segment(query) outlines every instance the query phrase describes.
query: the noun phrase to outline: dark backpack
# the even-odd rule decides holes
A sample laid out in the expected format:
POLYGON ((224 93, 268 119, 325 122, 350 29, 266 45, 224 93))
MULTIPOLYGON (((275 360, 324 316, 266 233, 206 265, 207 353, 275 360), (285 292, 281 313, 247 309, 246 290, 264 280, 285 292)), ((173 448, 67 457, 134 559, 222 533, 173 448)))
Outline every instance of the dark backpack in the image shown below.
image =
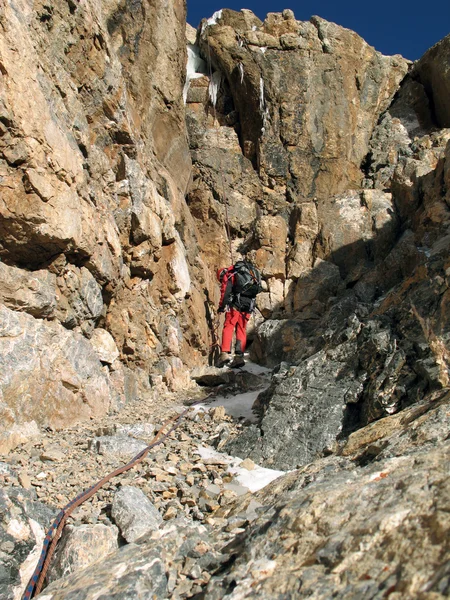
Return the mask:
POLYGON ((233 294, 238 298, 242 296, 246 298, 255 299, 258 293, 262 291, 261 279, 261 275, 258 269, 251 263, 247 261, 237 261, 234 266, 234 277, 233 294))

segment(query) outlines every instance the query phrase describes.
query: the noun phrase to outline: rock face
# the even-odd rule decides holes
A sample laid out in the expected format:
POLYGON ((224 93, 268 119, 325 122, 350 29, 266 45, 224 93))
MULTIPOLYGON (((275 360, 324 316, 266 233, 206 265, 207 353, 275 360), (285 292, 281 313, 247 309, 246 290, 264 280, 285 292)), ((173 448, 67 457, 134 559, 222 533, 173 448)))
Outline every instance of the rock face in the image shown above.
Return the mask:
POLYGON ((260 296, 258 304, 263 318, 288 314, 323 315, 328 300, 386 256, 399 236, 400 226, 392 196, 387 190, 363 190, 367 159, 379 119, 387 111, 410 66, 401 56, 385 57, 369 46, 357 34, 315 17, 309 22, 298 22, 289 9, 281 14, 270 13, 263 23, 249 11, 236 12, 224 9, 202 24, 197 36, 195 75, 186 94, 188 131, 194 166, 194 178, 187 197, 193 217, 206 229, 205 244, 218 263, 228 261, 227 232, 231 233, 233 258, 246 253, 260 267, 267 284, 267 291, 260 296), (211 62, 210 67, 200 64, 200 56, 211 62))
MULTIPOLYGON (((224 571, 213 577, 205 591, 207 598, 270 598, 291 596, 324 598, 337 597, 376 597, 387 593, 409 598, 430 596, 445 597, 449 591, 448 568, 448 540, 444 539, 450 528, 448 516, 443 509, 450 490, 444 459, 448 460, 449 444, 444 439, 442 426, 448 418, 448 392, 443 405, 438 402, 409 409, 401 415, 386 418, 350 438, 341 455, 321 459, 278 480, 257 494, 257 500, 267 507, 248 530, 229 544, 226 550, 233 558, 224 571)), ((248 497, 225 515, 239 514, 248 502, 248 497)))
POLYGON ((213 54, 213 63, 225 76, 230 86, 235 108, 240 118, 240 142, 246 157, 254 163, 264 184, 295 203, 310 197, 330 196, 359 185, 361 178, 360 165, 367 152, 367 146, 378 118, 387 108, 408 69, 407 61, 399 57, 384 57, 353 32, 314 16, 309 23, 296 21, 291 10, 282 14, 270 13, 262 24, 253 14, 223 10, 216 26, 205 26, 200 39, 204 54, 208 44, 213 54))
POLYGON ((249 11, 222 10, 203 22, 197 34, 197 72, 187 93, 187 121, 195 174, 188 198, 195 220, 206 222, 211 251, 222 256, 231 251, 226 249, 227 229, 231 234, 233 255, 248 254, 261 269, 268 289, 257 298, 260 314, 251 351, 256 359, 279 369, 270 390, 257 401, 261 422, 251 427, 228 449, 284 469, 306 464, 355 428, 410 405, 432 389, 448 385, 448 234, 449 226, 448 165, 449 137, 445 120, 445 94, 448 60, 447 37, 413 66, 400 57, 383 57, 353 33, 314 16, 309 23, 298 22, 291 11, 268 15, 263 23, 249 11), (200 56, 211 63, 206 67, 199 62, 200 56))
POLYGON ((118 532, 116 528, 107 526, 100 524, 94 525, 84 525, 77 527, 67 526, 59 543, 57 551, 50 567, 48 579, 49 583, 83 569, 104 558, 118 549, 118 532))
MULTIPOLYGON (((82 410, 55 411, 50 402, 41 399, 39 426, 56 420, 62 424, 70 424, 76 411, 81 419, 113 406, 118 393, 124 402, 128 394, 124 380, 134 378, 134 387, 144 394, 150 382, 142 374, 153 370, 154 380, 173 388, 189 385, 187 367, 203 361, 208 349, 208 328, 203 324, 206 269, 197 255, 197 234, 183 197, 191 175, 191 160, 186 138, 182 92, 185 78, 185 6, 182 0, 149 6, 141 2, 91 1, 30 4, 21 0, 1 6, 0 17, 2 32, 0 44, 0 259, 0 302, 9 309, 31 315, 31 319, 20 318, 23 335, 32 346, 28 351, 37 357, 48 352, 51 345, 63 346, 71 336, 56 324, 85 335, 84 349, 93 335, 93 346, 99 351, 99 327, 114 337, 98 356, 110 368, 96 378, 103 383, 94 394, 88 393, 82 410)), ((3 437, 13 421, 21 428, 27 410, 13 408, 14 403, 25 404, 9 384, 2 390, 13 412, 0 425, 3 437)), ((6 378, 20 378, 22 387, 33 387, 33 369, 20 367, 25 358, 8 359, 6 378)), ((76 367, 78 382, 68 382, 61 397, 73 397, 73 387, 90 387, 93 376, 76 367)), ((41 368, 38 389, 58 387, 48 370, 41 368)))
POLYGON ((270 385, 255 399, 256 423, 231 423, 220 406, 204 417, 204 429, 194 430, 201 417, 193 413, 184 429, 171 434, 154 458, 147 458, 119 491, 110 482, 92 510, 79 513, 72 549, 63 545, 45 599, 100 596, 229 598, 348 597, 436 598, 449 595, 448 436, 450 369, 450 179, 449 36, 428 51, 418 63, 381 55, 356 34, 317 17, 300 23, 289 9, 260 21, 251 11, 221 10, 194 31, 184 32, 185 2, 102 1, 34 3, 18 0, 0 8, 0 452, 22 445, 0 469, 9 490, 0 495, 2 586, 11 599, 19 596, 34 558, 22 560, 42 538, 44 520, 31 489, 48 502, 58 486, 50 468, 42 471, 39 462, 54 464, 65 490, 57 499, 64 504, 72 486, 68 477, 79 470, 79 484, 91 485, 89 476, 145 448, 163 416, 139 427, 134 422, 145 418, 137 409, 167 400, 168 389, 181 404, 193 383, 245 388, 245 377, 205 368, 210 342, 217 342, 215 269, 246 255, 260 268, 265 283, 250 330, 252 358, 273 369, 270 385), (202 459, 196 446, 213 440, 217 449, 238 454, 250 470, 258 464, 291 471, 254 496, 224 473, 228 458, 202 459), (108 413, 110 421, 81 442, 86 455, 69 458, 70 474, 63 472, 69 437, 60 448, 33 438, 108 413), (113 416, 128 407, 126 423, 115 423, 113 416), (99 551, 82 550, 94 535, 99 551), (119 550, 112 518, 121 531, 119 550), (98 552, 107 557, 92 565, 98 552))

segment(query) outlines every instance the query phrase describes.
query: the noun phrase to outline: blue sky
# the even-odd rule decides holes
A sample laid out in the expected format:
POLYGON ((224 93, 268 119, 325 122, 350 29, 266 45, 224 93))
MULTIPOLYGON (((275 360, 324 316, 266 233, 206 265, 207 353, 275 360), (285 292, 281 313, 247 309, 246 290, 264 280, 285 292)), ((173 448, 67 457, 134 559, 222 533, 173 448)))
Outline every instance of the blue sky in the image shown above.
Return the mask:
POLYGON ((235 1, 211 0, 207 4, 202 0, 187 0, 188 14, 188 22, 196 28, 203 17, 210 17, 217 9, 226 8, 237 10, 248 8, 263 20, 268 12, 281 12, 285 7, 293 10, 297 20, 308 20, 313 15, 317 15, 357 32, 371 45, 384 54, 400 54, 411 60, 419 59, 426 50, 450 33, 450 0, 373 0, 369 2, 365 0, 285 0, 284 4, 277 0, 247 0, 235 1))

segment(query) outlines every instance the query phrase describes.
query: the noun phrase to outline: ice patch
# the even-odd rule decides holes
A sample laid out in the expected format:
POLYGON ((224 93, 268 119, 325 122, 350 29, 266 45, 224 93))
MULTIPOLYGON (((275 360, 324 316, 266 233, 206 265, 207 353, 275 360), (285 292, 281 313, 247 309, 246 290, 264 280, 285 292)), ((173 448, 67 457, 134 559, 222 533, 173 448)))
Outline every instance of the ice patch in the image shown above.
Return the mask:
POLYGON ((262 113, 264 110, 265 103, 264 94, 264 82, 262 77, 260 77, 260 94, 259 107, 262 113))
POLYGON ((219 71, 215 71, 212 75, 211 80, 209 86, 209 94, 210 100, 214 107, 216 106, 218 94, 220 87, 222 76, 219 71))
POLYGON ((265 133, 267 125, 270 121, 270 116, 268 107, 266 107, 265 98, 264 86, 264 82, 262 77, 260 77, 260 98, 259 107, 262 114, 263 126, 261 129, 261 133, 265 133))
POLYGON ((271 369, 249 361, 248 360, 242 370, 251 373, 255 375, 262 375, 266 374, 268 375, 272 373, 272 369, 271 369))
POLYGON ((198 46, 193 44, 187 44, 187 56, 188 54, 186 69, 186 80, 183 91, 183 95, 184 103, 186 103, 187 95, 190 86, 190 82, 192 79, 199 78, 207 73, 207 67, 206 63, 200 56, 200 50, 198 46))
POLYGON ((240 74, 240 81, 241 85, 243 83, 244 75, 244 67, 242 63, 239 63, 238 66, 240 74))
MULTIPOLYGON (((235 466, 231 465, 228 469, 230 473, 235 475, 235 479, 243 486, 248 488, 251 492, 255 492, 263 488, 279 477, 286 474, 287 472, 269 469, 256 465, 254 469, 250 471, 239 467, 240 463, 235 466)), ((236 459, 241 462, 241 459, 236 459)))

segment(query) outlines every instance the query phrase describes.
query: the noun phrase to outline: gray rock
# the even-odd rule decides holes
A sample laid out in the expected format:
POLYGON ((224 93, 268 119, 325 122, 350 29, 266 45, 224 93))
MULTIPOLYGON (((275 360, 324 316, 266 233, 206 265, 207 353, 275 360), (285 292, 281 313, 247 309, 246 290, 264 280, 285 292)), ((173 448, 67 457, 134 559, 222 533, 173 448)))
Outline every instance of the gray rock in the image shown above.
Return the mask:
POLYGON ((48 576, 49 583, 68 575, 82 570, 94 563, 101 560, 118 549, 118 530, 116 527, 106 526, 102 524, 96 524, 94 525, 83 525, 77 527, 66 525, 60 540, 57 545, 57 549, 49 569, 48 576))
POLYGON ((89 441, 89 449, 99 454, 111 457, 119 457, 125 459, 130 459, 132 458, 147 447, 146 443, 124 436, 117 435, 115 436, 102 436, 89 441))
MULTIPOLYGON (((252 590, 257 589, 258 598, 272 598, 274 590, 282 589, 286 597, 314 597, 324 599, 332 597, 376 597, 386 589, 401 589, 401 596, 416 597, 416 587, 445 595, 448 591, 448 562, 445 554, 435 542, 435 526, 427 524, 430 519, 446 539, 450 530, 450 518, 443 508, 450 493, 450 483, 447 475, 450 446, 447 437, 449 396, 447 392, 442 398, 379 421, 358 432, 347 458, 331 456, 315 462, 278 480, 256 494, 256 499, 273 506, 264 512, 223 550, 234 558, 219 574, 213 576, 204 593, 207 598, 225 598, 232 580, 235 597, 252 597, 252 590), (386 454, 369 457, 362 452, 373 439, 378 439, 386 454), (290 577, 291 569, 296 565, 295 577, 290 577), (335 575, 345 571, 344 579, 335 575)), ((232 515, 243 509, 239 504, 230 510, 232 515)))
POLYGON ((217 498, 220 494, 221 492, 221 488, 217 485, 213 484, 209 484, 205 489, 206 494, 211 497, 213 498, 217 498))
MULTIPOLYGON (((256 462, 265 464, 274 468, 287 469, 310 462, 326 448, 331 447, 342 430, 346 404, 350 397, 357 398, 362 391, 361 381, 352 393, 350 388, 355 387, 355 371, 349 372, 348 376, 337 380, 337 374, 344 369, 345 361, 337 357, 333 359, 328 353, 321 351, 299 366, 274 388, 272 394, 260 406, 264 412, 260 427, 265 432, 262 436, 256 426, 251 426, 238 438, 230 442, 226 448, 230 454, 240 456, 249 456, 256 462)), ((348 361, 353 354, 353 346, 347 345, 348 361)))
POLYGON ((60 300, 58 304, 57 318, 67 327, 71 328, 88 323, 88 328, 93 329, 95 323, 102 312, 103 306, 103 300, 101 287, 89 270, 84 267, 80 269, 68 264, 63 270, 57 280, 60 293, 60 300))
POLYGON ((45 590, 45 597, 49 600, 58 600, 71 597, 80 600, 86 600, 98 595, 110 598, 132 598, 136 600, 147 600, 151 598, 157 600, 165 600, 167 596, 167 586, 166 569, 161 556, 161 548, 154 544, 144 547, 131 544, 108 557, 106 561, 95 564, 84 570, 50 584, 45 590))
POLYGON ((57 294, 56 280, 56 276, 45 270, 40 270, 32 272, 17 268, 8 266, 0 261, 0 302, 9 308, 13 310, 26 312, 37 318, 45 318, 52 317, 55 313, 57 302, 56 298, 57 294))
POLYGON ((130 543, 158 529, 163 520, 159 512, 141 490, 137 488, 129 486, 124 486, 114 496, 112 507, 112 517, 119 528, 123 537, 130 543))
POLYGON ((0 551, 1 555, 0 568, 0 597, 10 600, 21 596, 34 570, 35 563, 40 555, 41 545, 51 521, 56 515, 56 511, 37 501, 35 492, 25 490, 19 487, 0 489, 0 551))
POLYGON ((118 432, 122 435, 126 435, 130 437, 138 439, 142 439, 146 441, 150 441, 154 437, 155 429, 155 425, 148 423, 137 423, 129 425, 131 424, 122 425, 118 428, 118 432))
POLYGON ((234 372, 227 370, 220 370, 214 367, 199 367, 191 370, 191 378, 200 385, 212 387, 224 384, 229 384, 235 380, 234 372))
POLYGON ((0 389, 4 397, 8 397, 8 406, 0 404, 0 451, 7 451, 16 444, 13 425, 22 426, 34 422, 34 426, 60 428, 90 417, 105 414, 116 392, 89 342, 82 336, 69 331, 57 323, 35 319, 29 314, 12 311, 0 304, 0 389))

